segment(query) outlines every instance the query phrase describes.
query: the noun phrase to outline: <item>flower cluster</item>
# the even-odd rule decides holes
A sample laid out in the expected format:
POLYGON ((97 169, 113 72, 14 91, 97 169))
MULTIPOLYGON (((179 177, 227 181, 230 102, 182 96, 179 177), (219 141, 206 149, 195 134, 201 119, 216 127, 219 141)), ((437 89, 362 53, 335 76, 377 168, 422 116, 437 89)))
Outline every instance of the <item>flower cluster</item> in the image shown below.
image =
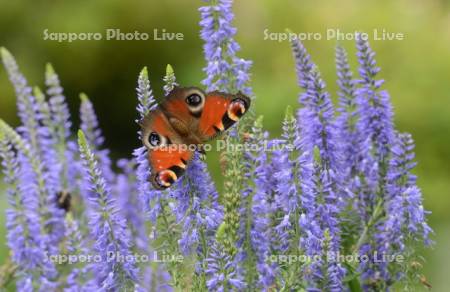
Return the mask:
MULTIPOLYGON (((16 286, 19 291, 176 291, 383 291, 410 284, 422 276, 417 268, 420 257, 416 252, 419 245, 432 244, 421 192, 414 174, 414 144, 410 134, 397 132, 393 122, 393 112, 389 94, 383 89, 373 52, 366 40, 358 37, 356 41, 359 76, 353 76, 345 49, 337 46, 336 61, 339 104, 335 106, 317 67, 301 41, 292 39, 292 48, 300 92, 297 110, 287 107, 280 137, 273 138, 264 130, 263 119, 250 112, 223 138, 227 144, 249 143, 255 146, 244 150, 228 146, 221 155, 224 192, 219 194, 200 153, 195 153, 184 174, 169 190, 155 190, 149 182, 150 171, 146 147, 135 148, 131 158, 118 160, 114 168, 92 103, 85 94, 81 94, 80 123, 76 138, 58 75, 50 64, 46 66, 44 91, 29 86, 12 55, 2 47, 1 57, 17 96, 17 104, 21 125, 15 130, 0 119, 0 154, 9 206, 6 211, 7 241, 11 254, 0 278, 0 288, 16 286), (282 146, 273 151, 264 151, 265 145, 282 146), (358 258, 354 261, 346 261, 340 256, 358 258)), ((251 62, 238 57, 239 46, 236 42, 231 0, 209 0, 200 10, 201 37, 204 41, 205 69, 206 76, 203 82, 207 89, 249 94, 255 102, 249 82, 251 62)), ((158 106, 151 87, 148 70, 144 66, 137 79, 137 123, 158 106)), ((168 64, 163 89, 167 96, 178 85, 174 69, 168 64)))

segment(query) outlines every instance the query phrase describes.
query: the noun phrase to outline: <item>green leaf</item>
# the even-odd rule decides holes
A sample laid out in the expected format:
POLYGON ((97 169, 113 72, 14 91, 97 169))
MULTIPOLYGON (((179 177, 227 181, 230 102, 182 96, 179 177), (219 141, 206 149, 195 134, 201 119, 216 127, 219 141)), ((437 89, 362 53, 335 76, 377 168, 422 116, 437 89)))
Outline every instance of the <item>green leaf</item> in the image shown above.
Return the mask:
POLYGON ((355 277, 348 282, 348 283, 350 290, 350 291, 355 292, 361 292, 363 291, 361 286, 357 277, 355 277))
POLYGON ((321 158, 320 149, 316 146, 318 145, 314 146, 313 153, 314 157, 314 161, 320 165, 321 163, 321 158))
POLYGON ((258 117, 255 122, 254 125, 257 128, 262 128, 263 126, 263 117, 262 115, 258 117))
POLYGON ((217 228, 216 237, 217 241, 221 242, 225 237, 226 235, 226 222, 222 222, 218 229, 217 228))

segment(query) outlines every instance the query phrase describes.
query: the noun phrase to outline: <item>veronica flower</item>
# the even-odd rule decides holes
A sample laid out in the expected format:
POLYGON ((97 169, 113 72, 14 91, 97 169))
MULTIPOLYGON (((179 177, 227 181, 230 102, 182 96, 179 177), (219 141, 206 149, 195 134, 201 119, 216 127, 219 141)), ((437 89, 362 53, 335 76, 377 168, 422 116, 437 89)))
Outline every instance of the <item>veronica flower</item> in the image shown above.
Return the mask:
POLYGON ((336 174, 340 173, 341 167, 340 161, 341 157, 339 135, 338 130, 334 121, 334 109, 329 94, 325 90, 325 84, 315 66, 311 61, 309 56, 301 42, 296 39, 291 42, 300 86, 306 90, 300 94, 299 102, 304 107, 299 110, 297 115, 302 139, 299 143, 304 151, 311 153, 316 145, 320 152, 321 161, 326 169, 331 172, 335 179, 337 178, 336 174))
MULTIPOLYGON (((144 212, 139 211, 143 209, 139 196, 138 190, 139 188, 135 171, 135 160, 130 161, 126 159, 120 159, 117 163, 118 168, 122 171, 117 176, 112 190, 117 203, 117 208, 121 215, 127 221, 127 235, 132 242, 133 250, 136 254, 149 256, 150 258, 152 254, 150 244, 144 213, 144 212)), ((154 274, 153 269, 144 262, 142 263, 137 263, 141 273, 139 278, 140 282, 135 287, 135 291, 144 291, 148 290, 154 274)))
MULTIPOLYGON (((278 143, 274 145, 275 149, 272 155, 272 164, 275 190, 276 194, 275 202, 278 202, 278 210, 273 210, 275 216, 279 217, 277 224, 274 228, 273 253, 278 255, 293 254, 301 254, 299 241, 300 231, 300 218, 302 211, 302 204, 308 200, 301 201, 306 198, 304 191, 306 183, 310 181, 312 164, 310 163, 308 153, 302 150, 301 142, 298 125, 290 107, 288 106, 282 128, 282 138, 278 143)), ((286 288, 301 287, 303 279, 291 276, 298 274, 302 268, 302 263, 291 263, 289 264, 279 264, 279 273, 277 276, 277 283, 282 287, 286 288)))
MULTIPOLYGON (((306 91, 301 96, 299 100, 304 106, 298 113, 300 127, 301 145, 304 151, 310 154, 314 162, 314 172, 312 177, 303 179, 305 200, 302 206, 306 213, 300 220, 300 224, 304 229, 304 235, 307 239, 300 239, 308 255, 332 253, 338 254, 340 246, 340 231, 338 215, 343 204, 340 176, 341 170, 340 147, 339 134, 334 119, 334 111, 329 95, 325 90, 325 85, 319 73, 311 62, 309 57, 301 44, 297 39, 292 42, 300 85, 305 87, 306 91), (327 251, 324 248, 325 233, 329 234, 330 240, 327 251), (312 221, 305 223, 305 219, 312 221)), ((335 287, 341 287, 345 271, 341 265, 337 263, 321 262, 329 269, 333 266, 334 275, 324 275, 321 271, 320 265, 316 265, 312 272, 316 278, 311 279, 310 285, 316 286, 320 278, 330 276, 329 281, 324 287, 331 289, 335 287)))
POLYGON ((45 83, 47 87, 47 93, 49 97, 49 104, 54 127, 57 127, 56 131, 58 140, 60 144, 64 144, 64 143, 69 137, 71 132, 70 130, 71 126, 70 115, 68 107, 66 103, 65 97, 63 94, 63 89, 60 84, 59 78, 55 71, 49 62, 46 66, 45 79, 45 83))
POLYGON ((52 122, 52 116, 49 105, 45 98, 45 96, 39 88, 40 87, 35 87, 33 92, 34 92, 37 110, 37 115, 43 126, 39 130, 43 135, 41 141, 41 147, 46 150, 42 152, 42 158, 44 166, 44 170, 46 173, 46 182, 49 189, 53 193, 62 191, 60 176, 62 170, 62 166, 58 159, 56 144, 57 145, 55 134, 55 129, 52 122))
POLYGON ((36 155, 36 164, 40 163, 40 175, 45 185, 42 189, 40 196, 41 203, 40 208, 40 213, 43 217, 42 220, 47 220, 46 224, 48 228, 49 235, 47 249, 55 251, 56 247, 64 234, 64 227, 61 223, 63 214, 56 206, 56 194, 59 190, 58 170, 55 166, 55 157, 51 129, 40 123, 45 115, 45 110, 48 110, 47 104, 43 98, 39 101, 33 96, 31 88, 28 86, 27 81, 20 71, 14 58, 5 48, 1 48, 1 56, 11 82, 15 89, 17 97, 18 112, 22 125, 18 130, 30 144, 30 151, 35 152, 30 155, 36 155))
POLYGON ((20 71, 16 62, 11 54, 5 49, 1 47, 1 53, 2 59, 12 84, 16 91, 19 116, 23 125, 18 129, 30 144, 30 151, 35 152, 29 155, 37 156, 35 168, 39 164, 40 171, 39 176, 45 186, 42 186, 39 198, 40 202, 40 206, 39 210, 42 217, 45 222, 48 234, 46 246, 49 252, 54 253, 64 233, 64 227, 62 221, 63 212, 56 207, 56 193, 59 191, 58 168, 54 167, 56 163, 51 130, 47 125, 39 123, 45 119, 45 111, 48 110, 48 106, 43 96, 39 101, 33 96, 31 88, 28 86, 27 81, 20 71))
MULTIPOLYGON (((139 197, 142 209, 147 219, 151 219, 152 222, 156 222, 156 218, 161 210, 160 199, 162 195, 162 191, 154 190, 149 181, 150 167, 147 157, 147 149, 143 146, 142 146, 134 150, 133 155, 135 158, 137 165, 136 176, 137 176, 139 192, 139 197)), ((138 100, 137 110, 139 114, 139 119, 141 120, 153 109, 157 106, 157 104, 153 94, 148 76, 148 72, 145 66, 141 71, 139 75, 137 88, 136 88, 138 100)))
MULTIPOLYGON (((15 261, 20 263, 22 258, 21 254, 24 247, 25 242, 22 237, 24 233, 23 228, 26 227, 25 222, 26 219, 21 197, 20 198, 19 187, 20 179, 18 175, 19 173, 19 165, 16 156, 12 147, 5 138, 3 132, 0 132, 0 156, 2 159, 3 172, 4 176, 4 180, 8 187, 7 189, 8 201, 11 208, 6 210, 7 216, 6 216, 8 228, 8 245, 12 250, 15 261)), ((29 234, 27 231, 25 234, 29 234)))
POLYGON ((5 48, 1 48, 1 54, 3 63, 8 73, 10 80, 14 87, 16 93, 17 99, 18 114, 23 126, 19 130, 31 144, 33 149, 39 149, 39 153, 41 150, 40 139, 42 139, 42 134, 39 130, 39 119, 37 115, 37 107, 35 98, 32 94, 32 89, 29 87, 25 78, 20 72, 17 64, 13 56, 5 48))
POLYGON ((50 131, 54 130, 51 128, 53 127, 52 123, 52 119, 49 105, 45 98, 45 96, 41 90, 38 86, 37 86, 33 88, 33 94, 35 98, 36 104, 40 118, 39 118, 43 125, 45 125, 50 131))
MULTIPOLYGON (((358 113, 359 108, 357 103, 356 86, 356 82, 353 78, 348 61, 347 54, 344 48, 340 46, 337 46, 336 51, 336 63, 339 91, 338 90, 339 100, 339 105, 338 109, 339 115, 337 119, 337 125, 342 145, 342 154, 344 159, 343 168, 350 181, 357 171, 361 171, 361 162, 365 153, 363 151, 367 150, 363 136, 358 127, 358 122, 359 118, 358 113)), ((349 191, 353 191, 351 188, 349 191)))
POLYGON ((114 184, 113 188, 119 209, 125 219, 126 218, 129 228, 132 234, 130 235, 133 239, 137 248, 142 251, 148 251, 148 238, 145 223, 144 213, 135 211, 142 209, 139 198, 137 179, 135 173, 135 162, 124 159, 120 159, 117 163, 117 165, 122 172, 117 175, 115 184, 114 184))
MULTIPOLYGON (((204 232, 213 231, 219 226, 222 218, 222 209, 218 203, 218 194, 207 170, 207 166, 201 159, 198 153, 195 154, 186 171, 186 175, 179 182, 171 194, 177 201, 177 204, 173 210, 179 221, 184 220, 183 224, 184 226, 181 239, 180 240, 181 250, 187 253, 195 246, 199 239, 199 232, 204 232), (199 229, 205 228, 201 231, 199 229)), ((164 79, 165 83, 164 87, 166 95, 170 93, 175 86, 177 86, 175 74, 172 67, 168 64, 164 79)))
POLYGON ((364 175, 364 183, 361 187, 359 202, 359 212, 362 216, 363 234, 359 240, 357 246, 360 250, 360 254, 368 255, 371 260, 360 264, 363 279, 375 283, 381 283, 381 278, 388 278, 385 263, 376 263, 373 258, 374 251, 383 252, 384 246, 378 246, 376 241, 377 233, 371 227, 381 228, 380 216, 386 199, 386 178, 394 135, 392 116, 392 109, 388 93, 380 88, 384 81, 376 79, 379 69, 374 58, 375 54, 370 47, 367 40, 362 37, 358 37, 356 42, 357 46, 357 55, 360 66, 359 73, 361 78, 358 82, 359 86, 356 92, 359 118, 357 126, 363 141, 367 141, 361 151, 365 153, 361 169, 364 175))
POLYGON ((243 291, 246 285, 242 278, 242 276, 233 265, 234 265, 232 257, 226 250, 223 244, 226 236, 225 232, 226 226, 226 221, 220 225, 217 231, 215 240, 212 243, 211 250, 209 254, 209 258, 207 260, 207 267, 206 274, 209 276, 206 284, 208 291, 228 291, 234 289, 234 290, 243 291))
MULTIPOLYGON (((249 70, 251 66, 251 62, 237 57, 236 54, 240 48, 234 38, 236 30, 232 25, 232 21, 234 16, 232 10, 232 1, 228 0, 220 0, 216 1, 206 1, 207 5, 200 8, 201 18, 200 24, 201 28, 201 37, 204 41, 203 47, 205 59, 207 63, 204 69, 206 77, 202 82, 206 87, 208 91, 219 90, 227 92, 234 92, 241 91, 248 95, 252 95, 251 88, 247 85, 249 80, 249 70)), ((245 173, 241 171, 237 165, 238 161, 243 162, 242 158, 243 154, 237 151, 226 151, 222 157, 227 161, 228 169, 224 172, 224 176, 230 180, 225 186, 225 193, 224 220, 227 222, 226 227, 227 238, 223 241, 223 246, 231 256, 231 261, 233 261, 237 251, 238 232, 241 219, 240 214, 242 195, 240 192, 243 187, 245 173)), ((232 129, 226 137, 226 143, 238 143, 238 136, 236 131, 232 129)), ((245 124, 242 120, 237 127, 241 127, 245 124)), ((246 206, 247 211, 252 207, 246 206)))
MULTIPOLYGON (((165 215, 166 201, 167 192, 155 190, 149 181, 150 169, 147 156, 147 149, 143 146, 134 150, 133 155, 137 167, 135 171, 136 181, 136 190, 138 195, 139 209, 142 213, 144 221, 149 219, 152 223, 156 223, 158 218, 165 215)), ((139 118, 138 123, 152 110, 156 108, 157 104, 152 91, 146 66, 141 71, 138 78, 138 85, 136 89, 138 101, 137 110, 139 114, 139 118)), ((137 290, 144 291, 150 287, 163 291, 172 291, 168 284, 171 280, 170 275, 162 265, 155 267, 144 269, 144 277, 142 283, 137 290)), ((171 247, 177 244, 176 239, 173 235, 173 230, 164 230, 170 236, 167 236, 170 242, 171 247)), ((154 230, 151 233, 151 240, 164 237, 154 230)), ((145 250, 149 253, 153 252, 149 244, 145 250)), ((139 228, 141 236, 143 234, 143 225, 139 228)), ((169 79, 175 84, 175 75, 169 79)), ((144 244, 144 238, 142 238, 142 244, 144 244)), ((141 134, 138 131, 139 139, 141 134)), ((154 241, 147 243, 154 244, 154 241)), ((172 227, 165 226, 170 229, 172 227)), ((163 218, 169 220, 171 219, 163 218)))
MULTIPOLYGON (((311 56, 307 53, 306 49, 302 43, 296 39, 296 40, 291 41, 291 46, 295 61, 295 67, 297 75, 298 85, 306 92, 308 90, 310 81, 310 75, 313 70, 315 66, 311 61, 311 56)), ((299 102, 302 106, 306 106, 308 102, 308 94, 304 93, 299 96, 299 102)))
POLYGON ((207 87, 207 91, 219 90, 227 92, 234 92, 239 90, 248 95, 251 95, 251 88, 246 85, 250 78, 248 72, 251 66, 251 61, 245 60, 237 57, 236 54, 240 49, 239 45, 233 38, 236 33, 236 28, 233 27, 231 23, 234 17, 232 10, 232 0, 207 0, 208 5, 200 8, 201 16, 200 26, 202 27, 200 35, 205 42, 203 48, 207 65, 204 69, 207 77, 201 82, 207 87))
MULTIPOLYGON (((336 119, 337 128, 342 149, 342 185, 343 191, 346 195, 348 204, 353 207, 346 209, 346 217, 361 218, 365 223, 370 216, 370 211, 368 207, 373 204, 373 184, 377 178, 367 180, 366 177, 372 178, 377 176, 376 164, 373 159, 368 153, 370 148, 370 140, 367 136, 365 131, 359 126, 360 120, 360 104, 358 104, 357 83, 353 76, 349 65, 346 50, 342 47, 337 45, 336 52, 336 66, 338 79, 337 81, 339 88, 338 94, 339 98, 339 105, 338 109, 339 115, 336 119)), ((360 229, 360 223, 350 220, 343 226, 345 234, 353 234, 360 229)))
POLYGON ((312 80, 308 89, 307 94, 310 100, 310 103, 299 116, 303 115, 301 125, 302 143, 306 151, 312 151, 316 147, 320 151, 321 159, 324 168, 337 180, 337 174, 340 173, 341 167, 338 134, 335 124, 333 120, 334 116, 333 106, 328 93, 324 91, 325 86, 318 71, 313 71, 310 77, 312 80))
POLYGON ((80 122, 81 120, 80 128, 86 136, 87 141, 96 149, 102 148, 104 142, 104 138, 101 131, 99 127, 98 119, 95 112, 92 102, 89 99, 87 95, 82 93, 80 96, 81 103, 80 108, 80 122))
POLYGON ((230 256, 224 252, 223 247, 218 247, 215 245, 213 245, 208 262, 208 269, 207 273, 213 276, 208 280, 207 285, 209 291, 228 291, 231 289, 236 289, 239 291, 243 291, 245 287, 245 282, 241 278, 238 273, 229 266, 233 264, 232 263, 230 256), (227 273, 223 271, 232 271, 231 273, 227 273))
POLYGON ((154 189, 149 181, 150 167, 147 156, 147 149, 143 146, 134 150, 133 155, 135 158, 137 165, 136 174, 138 182, 139 194, 139 199, 141 203, 141 207, 144 213, 146 220, 151 220, 152 222, 156 222, 157 217, 161 210, 160 199, 163 193, 160 191, 154 189))
POLYGON ((8 244, 13 252, 12 260, 20 266, 21 276, 17 284, 24 291, 31 291, 30 284, 38 285, 43 289, 55 289, 54 281, 57 275, 54 265, 44 257, 55 253, 55 247, 49 247, 52 237, 45 231, 50 225, 51 219, 44 219, 42 214, 48 214, 46 208, 41 205, 45 203, 46 189, 40 162, 23 139, 11 128, 0 119, 1 155, 4 161, 6 180, 10 184, 8 200, 12 208, 7 212, 8 244), (11 146, 18 152, 16 157, 11 146))
MULTIPOLYGON (((416 176, 410 172, 415 166, 413 148, 414 150, 414 142, 409 134, 397 134, 391 149, 392 156, 387 174, 387 196, 385 204, 386 215, 386 219, 379 227, 379 231, 375 236, 377 243, 377 250, 382 253, 391 255, 402 254, 406 249, 407 241, 411 239, 417 241, 421 241, 427 244, 431 243, 429 236, 432 231, 425 220, 426 212, 423 207, 420 189, 416 186, 416 176)), ((378 265, 381 271, 381 275, 388 283, 397 280, 405 275, 394 274, 387 270, 388 266, 387 263, 383 263, 378 265)))
POLYGON ((392 108, 389 95, 386 91, 380 89, 385 80, 377 80, 376 77, 380 69, 376 66, 376 62, 374 58, 375 54, 370 47, 368 41, 361 37, 357 37, 358 60, 360 65, 359 70, 361 78, 358 82, 360 86, 357 91, 357 99, 359 104, 360 110, 359 114, 360 118, 359 126, 361 131, 372 141, 376 159, 380 163, 387 163, 386 160, 389 153, 389 149, 394 137, 392 117, 393 117, 392 108))
MULTIPOLYGON (((427 224, 425 216, 428 212, 424 211, 421 192, 416 183, 417 177, 411 172, 416 165, 414 161, 415 156, 414 151, 414 142, 410 134, 406 133, 401 133, 396 136, 395 142, 391 150, 392 156, 388 173, 389 189, 388 191, 391 195, 390 200, 403 202, 397 205, 404 207, 403 212, 404 217, 403 228, 406 228, 411 236, 415 239, 424 241, 425 244, 431 244, 429 237, 432 231, 427 224)), ((393 207, 391 215, 402 212, 395 212, 393 207)), ((394 207, 397 204, 393 203, 394 207)))
POLYGON ((139 114, 141 119, 145 117, 149 112, 150 110, 154 109, 157 105, 156 101, 153 95, 153 91, 152 91, 148 75, 148 71, 145 66, 141 71, 139 75, 137 88, 136 88, 138 100, 139 102, 137 108, 136 108, 139 114))
MULTIPOLYGON (((67 276, 67 279, 63 290, 66 292, 86 291, 90 289, 95 289, 96 287, 92 280, 92 273, 91 266, 81 262, 77 263, 74 263, 70 272, 67 276)), ((80 231, 78 222, 69 213, 65 220, 66 231, 65 236, 66 239, 65 244, 68 255, 75 256, 85 256, 89 254, 85 239, 80 231)))
POLYGON ((36 91, 40 95, 38 100, 32 93, 32 89, 28 86, 27 81, 20 71, 18 66, 14 58, 5 48, 1 48, 1 54, 4 65, 8 73, 11 82, 15 89, 17 98, 18 114, 23 125, 18 129, 31 144, 31 150, 37 152, 34 154, 39 156, 44 168, 43 171, 47 172, 46 177, 46 184, 49 189, 51 198, 58 190, 58 170, 55 166, 55 154, 53 150, 53 146, 52 135, 48 120, 50 119, 49 107, 40 91, 36 91), (40 124, 42 120, 43 125, 40 124))
POLYGON ((154 291, 169 292, 174 291, 173 287, 169 284, 170 282, 170 274, 163 269, 162 265, 158 265, 156 268, 149 266, 146 267, 145 270, 141 285, 136 285, 134 291, 137 292, 143 292, 154 291))
MULTIPOLYGON (((13 262, 19 265, 19 269, 22 273, 18 280, 17 288, 27 291, 31 291, 26 286, 28 281, 32 282, 32 273, 27 269, 33 269, 40 260, 41 262, 42 252, 34 235, 39 234, 39 227, 34 223, 27 225, 28 218, 30 214, 27 215, 26 210, 20 191, 19 165, 15 155, 11 146, 6 139, 0 137, 0 155, 2 162, 5 183, 8 185, 7 191, 9 207, 6 211, 7 243, 12 252, 12 258, 13 262)), ((3 132, 0 132, 0 136, 2 136, 3 132)))
POLYGON ((267 289, 272 285, 275 279, 276 271, 272 265, 266 261, 271 252, 273 231, 272 228, 273 223, 271 219, 273 195, 273 182, 271 178, 271 169, 268 154, 264 148, 264 143, 267 139, 268 133, 264 133, 262 129, 262 116, 255 123, 253 131, 253 135, 254 143, 258 144, 258 149, 255 154, 255 181, 255 191, 252 198, 252 217, 253 223, 251 227, 251 247, 254 251, 257 259, 257 268, 259 273, 258 286, 267 289))
POLYGON ((340 173, 341 167, 340 160, 341 156, 340 143, 338 135, 338 130, 334 121, 334 109, 329 94, 325 90, 325 84, 315 66, 311 61, 309 56, 301 42, 296 39, 291 42, 296 65, 297 75, 299 84, 305 91, 300 94, 299 102, 303 107, 298 112, 298 121, 302 138, 297 144, 301 144, 303 150, 311 153, 316 145, 321 154, 321 161, 326 169, 336 178, 335 174, 340 173))
POLYGON ((384 197, 385 189, 386 172, 389 164, 390 149, 394 140, 393 117, 392 108, 389 96, 387 92, 380 89, 385 80, 376 80, 377 75, 380 70, 376 65, 375 54, 370 47, 368 41, 359 36, 357 39, 357 51, 358 60, 360 65, 359 72, 361 78, 358 82, 360 86, 356 91, 359 115, 359 118, 357 126, 363 142, 362 152, 365 153, 362 167, 365 177, 366 189, 365 194, 367 196, 359 201, 365 201, 365 210, 360 210, 361 214, 365 212, 369 214, 365 216, 366 221, 381 202, 384 197))
POLYGON ((84 163, 85 171, 91 187, 90 207, 91 209, 89 221, 91 236, 96 239, 94 246, 95 251, 101 256, 102 261, 95 264, 95 274, 98 286, 104 289, 117 289, 117 284, 120 287, 128 287, 137 281, 137 272, 133 258, 134 257, 130 257, 131 240, 127 231, 126 222, 118 210, 116 201, 111 196, 110 191, 107 187, 101 170, 98 166, 98 163, 81 129, 78 136, 79 149, 84 163), (124 256, 125 260, 120 259, 124 256))
POLYGON ((98 120, 92 103, 89 99, 86 94, 82 93, 80 95, 81 102, 80 109, 80 122, 81 120, 80 129, 86 134, 86 138, 90 145, 92 145, 92 149, 99 160, 100 166, 104 175, 106 180, 110 183, 114 181, 114 174, 111 167, 111 161, 109 157, 109 149, 102 149, 104 141, 101 129, 99 127, 98 120))
POLYGON ((55 149, 58 158, 57 160, 60 165, 62 176, 62 188, 67 191, 73 191, 77 186, 76 175, 78 174, 80 166, 79 165, 75 158, 77 150, 77 144, 70 140, 71 132, 71 118, 64 94, 58 76, 49 62, 46 66, 45 81, 47 88, 46 92, 49 97, 48 101, 50 112, 52 133, 55 141, 55 149))
POLYGON ((273 153, 273 160, 274 172, 276 183, 276 190, 280 197, 281 203, 285 214, 290 214, 297 211, 300 207, 299 199, 300 195, 299 175, 298 171, 302 164, 299 165, 296 161, 298 157, 297 153, 301 149, 295 149, 296 145, 299 141, 298 133, 299 131, 297 122, 292 113, 292 109, 288 107, 284 118, 282 130, 282 139, 273 153))
MULTIPOLYGON (((151 232, 149 236, 146 222, 138 191, 139 185, 136 175, 135 160, 120 159, 116 164, 123 172, 117 175, 116 181, 114 186, 114 190, 117 200, 118 210, 127 221, 129 229, 129 236, 132 241, 136 253, 140 255, 147 255, 150 259, 154 256, 151 244, 154 244, 154 232, 151 232)), ((172 291, 171 287, 167 284, 170 282, 170 276, 162 265, 152 266, 148 266, 148 262, 143 262, 139 264, 141 269, 140 283, 135 285, 135 291, 152 291, 156 289, 156 291, 172 291)))
POLYGON ((164 87, 163 87, 165 95, 167 96, 178 84, 176 81, 176 79, 173 68, 172 67, 170 64, 168 64, 166 70, 166 74, 163 79, 163 80, 165 83, 164 87))
MULTIPOLYGON (((197 260, 194 281, 200 287, 206 288, 204 281, 203 282, 206 263, 206 256, 210 248, 211 238, 217 228, 222 220, 223 215, 223 211, 221 207, 218 203, 218 194, 207 170, 206 164, 202 161, 198 153, 195 153, 193 158, 187 168, 186 173, 169 192, 169 196, 176 201, 172 204, 169 203, 178 223, 182 226, 181 236, 179 243, 181 252, 186 255, 190 254, 194 251, 197 256, 197 260)), ((177 85, 175 75, 171 66, 168 64, 164 79, 165 83, 164 87, 166 95, 177 85)))
MULTIPOLYGON (((175 189, 171 192, 171 196, 176 199, 176 205, 173 205, 173 210, 178 222, 182 223, 183 225, 180 243, 181 250, 186 254, 190 253, 194 247, 200 244, 200 236, 202 232, 205 239, 207 234, 213 234, 221 222, 223 214, 222 208, 218 203, 218 195, 210 176, 207 171, 206 164, 200 160, 196 152, 194 159, 190 163, 187 169, 184 177, 177 185, 175 189)), ((208 246, 199 246, 199 248, 204 250, 208 246)))

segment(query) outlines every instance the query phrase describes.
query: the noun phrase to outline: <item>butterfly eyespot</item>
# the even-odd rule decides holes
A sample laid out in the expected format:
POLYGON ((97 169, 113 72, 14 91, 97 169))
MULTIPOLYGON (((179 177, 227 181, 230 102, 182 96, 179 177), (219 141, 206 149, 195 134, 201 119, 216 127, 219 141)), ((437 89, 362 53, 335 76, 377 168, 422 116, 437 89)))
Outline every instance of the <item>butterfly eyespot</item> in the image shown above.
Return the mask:
POLYGON ((170 187, 178 178, 174 171, 170 170, 164 170, 162 171, 161 171, 157 174, 155 179, 156 183, 159 187, 164 189, 170 187))
POLYGON ((240 120, 239 119, 246 111, 247 106, 245 101, 239 98, 235 99, 235 101, 234 99, 228 108, 228 116, 231 120, 236 121, 240 120))
POLYGON ((186 98, 186 103, 191 106, 196 106, 200 105, 202 101, 202 97, 200 95, 196 94, 192 94, 187 97, 186 98))
POLYGON ((168 139, 165 137, 155 132, 151 132, 147 137, 147 139, 144 139, 144 146, 145 146, 150 149, 151 149, 165 145, 169 144, 168 143, 168 139))
POLYGON ((185 99, 185 101, 188 106, 189 110, 192 114, 196 116, 201 114, 203 107, 205 103, 205 99, 204 95, 201 92, 197 91, 193 91, 195 92, 189 94, 185 99))
POLYGON ((158 146, 161 142, 160 136, 157 133, 153 132, 152 132, 149 137, 149 141, 150 145, 155 147, 158 146))

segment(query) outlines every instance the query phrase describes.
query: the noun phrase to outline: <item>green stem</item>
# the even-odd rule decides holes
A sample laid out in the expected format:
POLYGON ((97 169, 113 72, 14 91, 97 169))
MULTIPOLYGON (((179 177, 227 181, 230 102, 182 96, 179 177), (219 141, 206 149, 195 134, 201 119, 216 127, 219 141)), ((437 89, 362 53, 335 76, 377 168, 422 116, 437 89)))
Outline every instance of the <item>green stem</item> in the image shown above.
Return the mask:
POLYGON ((367 235, 370 229, 376 222, 379 218, 380 215, 383 210, 383 200, 379 200, 379 201, 375 208, 373 213, 365 227, 353 250, 354 254, 358 253, 359 250, 367 238, 367 235))

